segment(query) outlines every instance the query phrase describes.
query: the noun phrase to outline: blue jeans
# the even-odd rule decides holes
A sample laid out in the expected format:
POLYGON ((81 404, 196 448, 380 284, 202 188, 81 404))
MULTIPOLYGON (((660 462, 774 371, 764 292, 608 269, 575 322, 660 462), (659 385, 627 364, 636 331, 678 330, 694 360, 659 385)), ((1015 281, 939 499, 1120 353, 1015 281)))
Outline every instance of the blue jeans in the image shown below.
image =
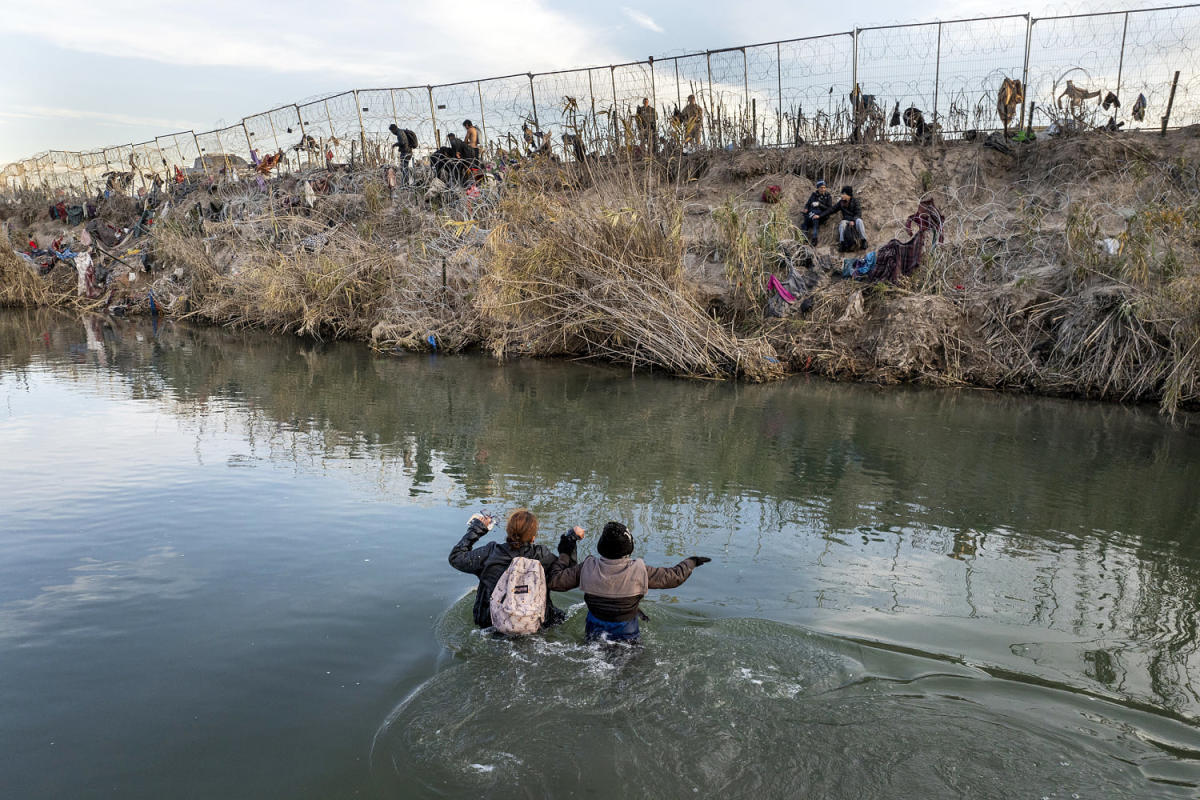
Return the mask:
POLYGON ((816 246, 818 238, 819 229, 822 221, 821 219, 814 219, 810 217, 806 217, 802 226, 802 230, 812 246, 816 246))
POLYGON ((601 620, 595 617, 589 612, 586 617, 586 640, 591 641, 602 640, 628 642, 637 642, 640 637, 639 619, 635 618, 626 622, 610 622, 601 620))

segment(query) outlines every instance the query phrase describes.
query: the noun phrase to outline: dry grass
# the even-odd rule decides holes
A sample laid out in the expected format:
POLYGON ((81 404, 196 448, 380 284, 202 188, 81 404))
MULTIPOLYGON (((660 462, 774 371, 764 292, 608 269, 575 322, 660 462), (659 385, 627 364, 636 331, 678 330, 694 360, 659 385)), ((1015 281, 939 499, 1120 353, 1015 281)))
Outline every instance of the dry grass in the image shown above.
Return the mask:
MULTIPOLYGON (((598 358, 693 377, 767 380, 791 369, 871 381, 985 386, 1123 400, 1158 400, 1166 412, 1200 405, 1200 162, 1171 147, 1097 136, 1040 144, 1021 160, 951 149, 941 156, 887 146, 848 146, 642 159, 631 150, 579 165, 536 159, 509 173, 501 188, 467 200, 461 193, 402 189, 392 198, 378 170, 325 175, 333 190, 308 211, 293 204, 301 184, 284 178, 264 192, 246 186, 221 189, 228 218, 199 229, 186 214, 186 201, 154 232, 153 246, 164 269, 152 286, 161 306, 172 314, 313 336, 365 339, 380 349, 427 348, 430 335, 442 350, 484 347, 496 354, 598 358), (932 191, 948 218, 944 240, 911 278, 887 287, 823 279, 813 294, 811 312, 782 320, 763 320, 764 278, 779 267, 779 242, 797 235, 787 203, 765 207, 754 200, 765 183, 817 179, 866 185, 873 225, 890 237, 915 204, 913 192, 932 191), (1105 237, 1120 241, 1115 256, 1096 246, 1105 237), (870 182, 896 190, 886 200, 870 182), (167 276, 182 267, 181 281, 167 276)), ((44 280, 6 249, 0 256, 0 304, 97 307, 74 296, 74 276, 59 266, 44 280)), ((3 212, 17 224, 45 210, 31 200, 3 212)))
POLYGON ((752 380, 768 380, 784 373, 772 346, 763 337, 741 337, 706 313, 683 271, 682 204, 669 187, 660 185, 654 177, 628 166, 618 166, 587 195, 531 192, 519 183, 505 195, 497 211, 498 222, 490 237, 491 260, 480 289, 479 310, 497 323, 488 344, 498 356, 573 354, 662 369, 673 374, 712 379, 736 375, 752 380))

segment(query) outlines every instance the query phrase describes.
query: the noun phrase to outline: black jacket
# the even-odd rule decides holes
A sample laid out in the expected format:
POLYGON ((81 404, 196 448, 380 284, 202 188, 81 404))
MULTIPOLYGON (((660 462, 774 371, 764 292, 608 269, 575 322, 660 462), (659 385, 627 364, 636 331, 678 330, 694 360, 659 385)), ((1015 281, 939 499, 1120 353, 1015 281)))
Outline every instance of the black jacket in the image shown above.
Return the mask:
MULTIPOLYGON (((575 555, 556 555, 543 545, 531 544, 518 548, 511 548, 507 542, 490 542, 477 549, 473 549, 477 541, 488 532, 481 521, 473 519, 468 525, 466 533, 450 552, 449 562, 455 569, 478 576, 479 580, 473 611, 474 621, 479 627, 490 627, 492 623, 490 615, 490 598, 493 590, 514 557, 534 558, 549 572, 551 566, 561 559, 561 568, 575 564, 575 555)), ((555 624, 563 616, 548 598, 544 625, 555 624)))
POLYGON ((804 215, 806 219, 810 213, 816 213, 819 219, 823 219, 832 214, 833 204, 833 196, 829 193, 823 194, 815 190, 810 196, 804 207, 804 215))
POLYGON ((397 141, 391 146, 397 148, 401 156, 411 156, 413 152, 408 137, 409 130, 403 129, 395 134, 397 141))
POLYGON ((840 200, 831 208, 830 215, 834 215, 840 211, 842 216, 842 219, 852 221, 861 217, 861 204, 858 198, 852 196, 848 203, 840 200))

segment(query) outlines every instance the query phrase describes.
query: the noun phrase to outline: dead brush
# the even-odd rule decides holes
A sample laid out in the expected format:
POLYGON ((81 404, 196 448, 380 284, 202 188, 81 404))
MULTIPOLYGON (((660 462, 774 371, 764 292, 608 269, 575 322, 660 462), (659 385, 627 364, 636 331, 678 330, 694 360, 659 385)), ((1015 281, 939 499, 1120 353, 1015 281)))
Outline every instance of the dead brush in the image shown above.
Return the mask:
POLYGON ((627 364, 656 367, 677 375, 715 379, 740 375, 755 381, 779 377, 784 372, 772 347, 762 338, 740 338, 705 312, 683 273, 682 204, 670 190, 657 185, 646 175, 616 167, 599 190, 584 198, 559 194, 530 195, 518 186, 510 187, 497 208, 498 223, 489 240, 491 262, 481 284, 478 302, 481 312, 496 323, 488 344, 497 356, 562 354, 599 357, 627 364))
POLYGON ((766 283, 768 272, 780 264, 779 245, 781 241, 800 239, 800 232, 789 220, 786 205, 765 209, 757 209, 731 198, 712 212, 718 236, 717 249, 725 268, 725 276, 729 284, 732 300, 730 307, 738 321, 751 317, 760 320, 766 297, 766 283))

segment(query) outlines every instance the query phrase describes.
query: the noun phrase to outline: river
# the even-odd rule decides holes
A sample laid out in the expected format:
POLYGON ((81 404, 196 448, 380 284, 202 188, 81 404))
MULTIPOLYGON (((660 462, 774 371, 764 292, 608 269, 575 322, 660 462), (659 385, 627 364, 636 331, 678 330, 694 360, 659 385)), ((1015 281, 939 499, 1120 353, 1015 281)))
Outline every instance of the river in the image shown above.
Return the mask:
POLYGON ((1142 408, 975 392, 839 385, 801 377, 773 385, 691 382, 560 360, 498 363, 481 356, 377 355, 358 345, 41 312, 3 312, 0 332, 0 795, 13 798, 421 798, 426 797, 1195 798, 1200 782, 1197 616, 1200 582, 1200 424, 1142 408), (583 556, 607 519, 627 521, 648 563, 669 565, 692 553, 714 558, 678 589, 650 592, 641 648, 586 647, 579 592, 559 596, 570 620, 547 635, 506 642, 471 630, 471 578, 446 564, 471 512, 526 507, 538 513, 545 543, 576 522, 588 530, 583 556))

